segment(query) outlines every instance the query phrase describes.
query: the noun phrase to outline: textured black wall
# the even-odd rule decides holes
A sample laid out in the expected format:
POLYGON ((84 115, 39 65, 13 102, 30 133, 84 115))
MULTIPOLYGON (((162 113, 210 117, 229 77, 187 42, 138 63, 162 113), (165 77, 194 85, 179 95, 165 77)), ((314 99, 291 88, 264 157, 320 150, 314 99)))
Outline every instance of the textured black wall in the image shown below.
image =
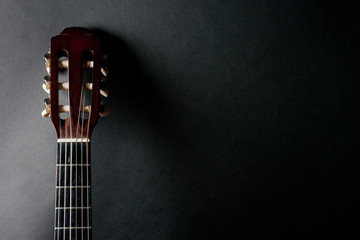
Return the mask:
POLYGON ((87 27, 102 36, 110 59, 109 107, 112 115, 99 121, 92 139, 93 231, 94 239, 255 239, 282 237, 289 239, 321 239, 332 236, 342 239, 352 239, 359 234, 358 225, 359 137, 359 25, 355 23, 360 10, 354 6, 330 1, 224 1, 210 0, 72 1, 0 1, 0 80, 0 138, 0 229, 1 239, 52 239, 56 136, 50 120, 41 120, 42 100, 46 96, 41 89, 42 77, 46 74, 41 57, 48 49, 51 37, 60 33, 67 26, 87 27))

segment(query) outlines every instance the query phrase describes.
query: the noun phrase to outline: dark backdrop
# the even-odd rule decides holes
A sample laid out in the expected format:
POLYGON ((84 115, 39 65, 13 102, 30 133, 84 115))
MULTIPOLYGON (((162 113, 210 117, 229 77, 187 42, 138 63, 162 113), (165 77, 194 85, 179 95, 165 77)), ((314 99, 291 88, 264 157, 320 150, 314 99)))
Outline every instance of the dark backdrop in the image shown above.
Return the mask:
POLYGON ((41 55, 48 50, 51 37, 60 33, 65 27, 76 26, 87 27, 101 36, 110 59, 109 101, 110 117, 100 120, 92 138, 93 239, 260 239, 285 237, 289 239, 323 239, 330 237, 353 240, 359 233, 358 187, 359 175, 359 25, 355 24, 360 10, 344 2, 326 1, 225 1, 213 0, 67 1, 23 0, 15 1, 1 0, 0 5, 0 138, 0 238, 6 240, 28 240, 51 239, 53 232, 54 185, 56 136, 50 120, 43 120, 40 115, 45 94, 41 89, 42 77, 46 74, 41 55))

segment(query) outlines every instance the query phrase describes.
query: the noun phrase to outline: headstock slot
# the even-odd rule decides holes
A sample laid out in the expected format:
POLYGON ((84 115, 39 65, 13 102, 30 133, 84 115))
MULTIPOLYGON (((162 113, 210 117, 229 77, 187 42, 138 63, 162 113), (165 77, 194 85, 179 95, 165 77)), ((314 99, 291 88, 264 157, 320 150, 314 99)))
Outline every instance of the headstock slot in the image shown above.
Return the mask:
POLYGON ((56 62, 57 71, 58 75, 57 77, 58 81, 58 90, 64 90, 62 91, 58 91, 58 97, 59 111, 58 115, 61 120, 66 120, 69 116, 69 112, 65 111, 61 111, 60 109, 67 109, 67 104, 68 106, 70 101, 69 92, 69 87, 65 88, 62 86, 69 86, 69 75, 68 68, 63 65, 64 62, 68 62, 68 51, 64 49, 62 49, 55 55, 57 55, 56 62))

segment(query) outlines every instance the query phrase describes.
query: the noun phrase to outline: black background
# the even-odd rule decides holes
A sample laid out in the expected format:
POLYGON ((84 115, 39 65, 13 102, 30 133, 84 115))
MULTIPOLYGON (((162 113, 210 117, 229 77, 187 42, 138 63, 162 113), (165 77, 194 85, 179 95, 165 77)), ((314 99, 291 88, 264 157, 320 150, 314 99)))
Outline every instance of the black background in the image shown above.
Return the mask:
MULTIPOLYGON (((359 9, 345 2, 325 1, 220 1, 213 0, 174 1, 106 1, 102 4, 91 1, 83 5, 67 2, 42 8, 49 21, 40 22, 48 31, 41 31, 42 51, 46 51, 50 37, 59 34, 66 26, 85 26, 102 37, 104 49, 109 54, 109 108, 112 114, 107 118, 101 119, 92 137, 93 227, 93 239, 263 239, 271 237, 293 239, 324 239, 330 237, 341 239, 355 239, 359 234, 359 128, 359 26, 356 22, 359 15, 359 9)), ((49 164, 38 178, 38 182, 50 186, 41 190, 42 196, 46 195, 47 209, 36 207, 37 216, 46 215, 41 221, 47 222, 43 231, 18 230, 33 239, 52 239, 52 209, 54 162, 49 161, 55 154, 55 135, 49 121, 40 121, 44 135, 51 135, 37 140, 46 150, 48 154, 39 154, 38 158, 49 164)), ((4 210, 2 233, 12 228, 5 220, 25 224, 25 220, 13 220, 16 213, 4 210)), ((8 196, 1 207, 10 206, 10 198, 21 194, 16 191, 4 190, 8 196)), ((40 85, 37 89, 32 88, 34 97, 45 98, 40 91, 41 77, 31 82, 40 85)), ((41 100, 33 106, 35 120, 39 118, 41 100)), ((18 239, 21 233, 14 231, 8 239, 18 239)), ((23 155, 13 151, 21 166, 23 155)), ((41 197, 29 193, 27 199, 36 200, 41 197)), ((8 41, 2 40, 1 49, 6 50, 8 41)), ((3 158, 4 171, 11 169, 3 158)), ((32 57, 43 53, 29 50, 32 57)), ((3 130, 8 135, 1 135, 2 140, 7 140, 10 133, 3 130)), ((33 71, 43 75, 42 67, 33 71)), ((3 107, 2 118, 9 120, 3 113, 8 107, 3 107)), ((34 14, 29 20, 40 21, 34 14)), ((2 100, 10 95, 1 92, 2 100)), ((9 10, 12 3, 5 3, 9 10)), ((36 29, 31 22, 30 29, 36 29)), ((21 212, 25 216, 31 213, 21 212)))

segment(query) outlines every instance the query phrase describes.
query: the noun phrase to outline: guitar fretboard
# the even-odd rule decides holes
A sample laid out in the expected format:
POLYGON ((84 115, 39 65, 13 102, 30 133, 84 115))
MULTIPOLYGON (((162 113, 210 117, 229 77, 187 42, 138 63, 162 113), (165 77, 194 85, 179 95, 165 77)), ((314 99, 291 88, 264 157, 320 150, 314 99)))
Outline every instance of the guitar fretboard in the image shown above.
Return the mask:
POLYGON ((91 193, 90 148, 90 142, 59 142, 57 148, 56 178, 55 207, 55 225, 54 240, 77 240, 79 239, 91 240, 91 193))

